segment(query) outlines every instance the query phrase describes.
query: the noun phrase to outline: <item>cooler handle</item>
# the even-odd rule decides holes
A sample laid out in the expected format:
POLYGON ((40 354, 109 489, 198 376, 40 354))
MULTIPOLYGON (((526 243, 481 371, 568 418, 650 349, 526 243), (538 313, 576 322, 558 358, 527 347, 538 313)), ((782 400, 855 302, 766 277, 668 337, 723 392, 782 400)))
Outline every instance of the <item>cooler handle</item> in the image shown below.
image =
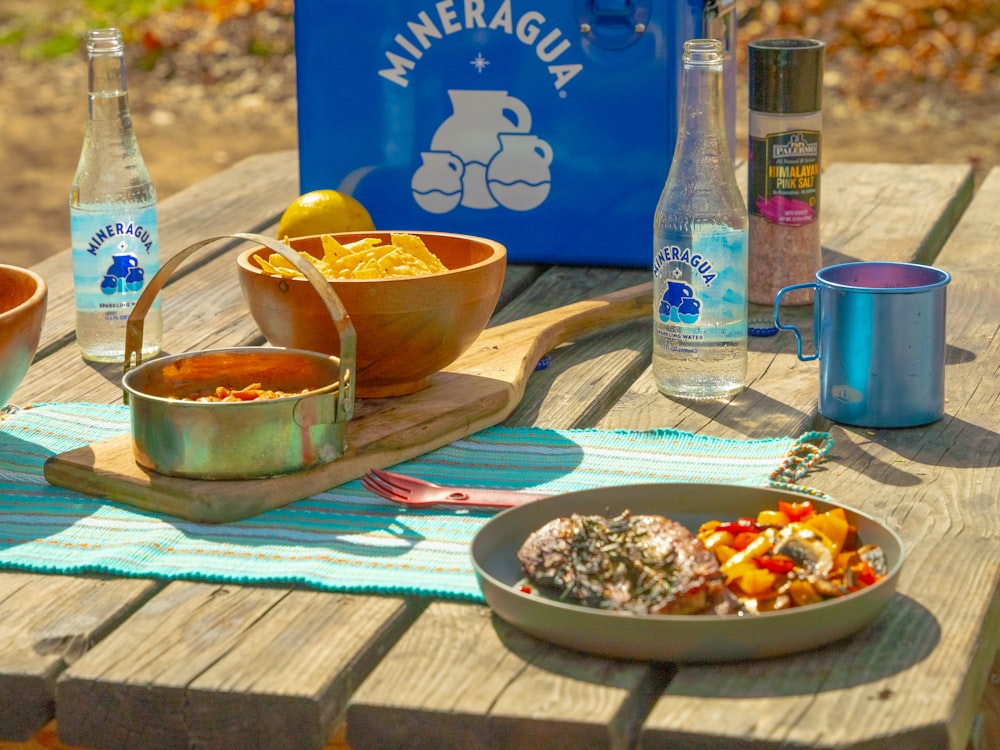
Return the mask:
POLYGON ((634 43, 646 32, 651 14, 651 0, 574 0, 574 12, 582 37, 597 46, 606 49, 621 49, 634 43))

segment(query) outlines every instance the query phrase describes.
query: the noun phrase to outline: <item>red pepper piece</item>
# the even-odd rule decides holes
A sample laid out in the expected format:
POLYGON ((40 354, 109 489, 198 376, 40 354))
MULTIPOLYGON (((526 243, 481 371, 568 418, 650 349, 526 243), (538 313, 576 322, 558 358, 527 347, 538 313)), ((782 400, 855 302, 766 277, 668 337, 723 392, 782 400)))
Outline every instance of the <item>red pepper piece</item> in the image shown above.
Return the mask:
POLYGON ((757 567, 764 569, 777 574, 789 573, 794 567, 794 561, 790 558, 784 555, 775 555, 753 558, 753 561, 757 567))
POLYGON ((736 534, 730 546, 738 551, 742 551, 754 541, 758 536, 758 532, 744 531, 736 534))
POLYGON ((852 566, 856 574, 856 581, 862 586, 871 586, 879 580, 878 576, 873 567, 867 561, 863 561, 856 566, 852 566))
POLYGON ((755 519, 744 517, 734 522, 723 523, 716 527, 716 531, 728 532, 738 536, 741 533, 748 532, 757 533, 760 529, 755 519))
POLYGON ((800 502, 792 502, 778 501, 779 510, 787 516, 791 522, 797 522, 815 513, 814 505, 808 500, 800 502))

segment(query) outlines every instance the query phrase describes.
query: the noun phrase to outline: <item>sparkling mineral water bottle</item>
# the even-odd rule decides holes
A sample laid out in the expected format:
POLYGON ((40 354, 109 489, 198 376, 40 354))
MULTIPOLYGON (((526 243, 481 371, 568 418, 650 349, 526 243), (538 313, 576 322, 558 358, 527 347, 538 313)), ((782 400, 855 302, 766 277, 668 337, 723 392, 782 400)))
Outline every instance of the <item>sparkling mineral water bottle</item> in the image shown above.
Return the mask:
POLYGON ((747 211, 733 170, 724 120, 723 87, 723 44, 718 40, 700 39, 684 42, 681 98, 677 140, 670 170, 654 215, 654 311, 653 372, 658 390, 666 396, 693 399, 728 398, 744 388, 747 366, 747 211))
MULTIPOLYGON (((82 149, 69 198, 77 330, 77 339, 85 359, 102 362, 122 362, 124 358, 126 321, 145 285, 159 269, 159 255, 156 192, 140 152, 132 125, 126 87, 122 35, 119 29, 101 29, 88 32, 87 45, 89 64, 89 110, 82 149)), ((143 357, 159 352, 162 328, 159 300, 145 316, 142 349, 143 357)))

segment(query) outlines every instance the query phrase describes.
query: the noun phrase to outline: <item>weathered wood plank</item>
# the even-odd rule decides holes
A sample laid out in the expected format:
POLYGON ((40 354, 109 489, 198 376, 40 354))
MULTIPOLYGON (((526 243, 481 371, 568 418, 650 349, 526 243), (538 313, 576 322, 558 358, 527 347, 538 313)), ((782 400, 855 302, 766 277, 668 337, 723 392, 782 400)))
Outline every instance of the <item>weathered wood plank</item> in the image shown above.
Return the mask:
MULTIPOLYGON (((952 667, 961 650, 952 647, 958 639, 953 627, 965 620, 982 624, 977 607, 960 606, 957 595, 948 605, 961 608, 950 616, 921 593, 919 602, 914 594, 901 594, 880 619, 853 639, 799 658, 725 667, 682 668, 650 714, 643 729, 642 748, 739 748, 752 741, 754 747, 771 748, 794 746, 821 749, 851 747, 925 750, 964 747, 964 741, 949 736, 958 671, 952 667)), ((912 592, 920 589, 928 567, 938 562, 916 552, 907 559, 908 573, 900 586, 912 592)), ((959 591, 976 584, 974 578, 982 569, 974 564, 985 545, 972 545, 955 559, 955 567, 972 564, 969 574, 957 577, 950 584, 959 591)), ((995 627, 995 618, 984 625, 995 627)))
POLYGON ((1000 168, 994 168, 983 182, 974 200, 963 216, 961 221, 949 238, 947 244, 937 257, 937 262, 949 269, 985 269, 995 272, 995 265, 998 243, 1000 236, 1000 213, 996 210, 1000 199, 1000 168))
MULTIPOLYGON (((684 669, 659 701, 642 736, 643 747, 659 747, 670 737, 677 747, 719 747, 712 738, 699 746, 691 731, 713 727, 736 747, 756 739, 761 747, 811 743, 820 748, 847 735, 840 723, 858 725, 856 747, 887 747, 880 734, 901 731, 900 746, 917 747, 929 739, 956 748, 971 721, 972 699, 985 680, 974 640, 985 633, 979 652, 997 649, 990 633, 1000 632, 996 607, 988 595, 966 597, 970 585, 995 580, 996 512, 998 453, 994 442, 997 387, 983 364, 998 361, 994 322, 974 319, 961 322, 961 335, 949 340, 949 412, 951 432, 929 434, 919 447, 901 444, 897 435, 835 429, 839 445, 833 468, 809 478, 838 496, 846 490, 898 522, 908 541, 916 545, 905 572, 906 593, 864 637, 874 642, 857 642, 787 664, 744 665, 731 669, 684 669), (941 440, 951 446, 943 459, 947 465, 972 460, 984 474, 982 487, 956 469, 953 476, 939 480, 935 460, 941 440), (934 536, 944 529, 961 541, 981 538, 975 522, 987 523, 988 550, 978 542, 932 548, 934 536), (902 499, 889 502, 888 486, 907 486, 902 499), (956 573, 950 580, 940 575, 941 554, 956 573), (878 479, 864 485, 850 476, 866 470, 878 479), (940 723, 949 701, 955 719, 940 723), (952 399, 964 400, 964 411, 953 410, 952 399), (952 663, 970 665, 964 678, 952 663), (938 581, 927 592, 924 580, 938 581), (921 724, 934 724, 931 734, 921 724)), ((381 733, 410 732, 398 746, 481 747, 540 746, 555 735, 552 746, 629 747, 663 675, 641 666, 636 673, 620 664, 584 659, 532 641, 529 646, 491 621, 480 606, 433 604, 364 684, 356 710, 372 712, 365 720, 381 733)), ((367 667, 292 663, 287 669, 267 659, 268 642, 310 644, 301 655, 329 657, 321 643, 336 649, 336 639, 322 639, 324 607, 267 605, 262 594, 226 586, 240 601, 257 601, 245 616, 234 607, 208 601, 185 622, 171 618, 171 600, 158 596, 120 631, 124 640, 97 658, 95 649, 76 663, 82 681, 99 678, 96 666, 107 663, 118 680, 126 673, 143 677, 135 682, 120 680, 135 717, 148 723, 135 735, 122 734, 116 692, 101 686, 109 725, 94 724, 94 716, 79 717, 103 747, 106 734, 96 738, 97 727, 135 748, 145 736, 155 746, 178 728, 178 696, 187 694, 187 721, 193 721, 184 748, 210 737, 216 746, 253 746, 228 743, 229 738, 246 736, 236 722, 250 704, 306 721, 281 737, 300 737, 302 728, 324 722, 334 703, 315 699, 322 691, 320 673, 345 676, 346 683, 326 691, 349 690, 367 667), (193 644, 203 644, 209 631, 208 655, 190 655, 199 664, 214 663, 197 672, 176 666, 189 658, 193 645, 163 642, 159 636, 184 632, 194 628, 193 644), (234 718, 208 727, 208 714, 234 718), (257 625, 273 615, 272 628, 257 625), (258 659, 268 672, 251 668, 258 659), (301 688, 296 669, 307 675, 301 688), (156 675, 142 669, 158 665, 156 675)), ((638 387, 625 394, 633 419, 615 409, 600 426, 673 426, 730 436, 792 434, 811 423, 816 384, 815 369, 794 359, 793 341, 759 341, 751 359, 752 389, 728 406, 683 408, 680 417, 649 412, 638 387)), ((935 221, 935 215, 959 212, 964 179, 959 175, 951 190, 957 197, 938 210, 934 201, 907 205, 911 173, 892 164, 894 187, 871 177, 848 179, 858 167, 844 164, 843 179, 832 168, 823 182, 825 214, 869 194, 874 202, 887 200, 909 241, 891 235, 887 247, 931 246, 948 221, 935 221), (834 199, 828 190, 839 178, 849 186, 844 195, 834 199)), ((588 379, 579 365, 559 354, 552 373, 536 372, 528 383, 536 406, 518 418, 547 420, 550 426, 586 425, 598 415, 584 403, 559 403, 588 379)), ((862 241, 885 216, 866 216, 854 226, 848 209, 823 241, 835 262, 854 258, 860 248, 881 255, 882 246, 862 241)), ((943 267, 983 279, 975 291, 990 310, 998 307, 985 285, 996 273, 988 255, 979 256, 976 266, 951 265, 949 252, 966 225, 962 222, 942 258, 943 267)), ((632 367, 645 355, 629 354, 615 330, 613 346, 580 339, 574 346, 592 346, 609 370, 632 367)), ((54 368, 45 376, 54 379, 66 372, 68 391, 118 397, 116 373, 106 375, 113 381, 76 388, 76 370, 54 368)), ((513 267, 505 301, 535 279, 538 268, 513 267)), ((974 305, 971 297, 951 295, 950 317, 968 316, 974 305)), ((379 648, 352 647, 359 660, 377 657, 394 639, 387 635, 379 648)), ((26 576, 27 586, 46 594, 49 576, 26 576)), ((217 233, 207 215, 192 240, 217 233)), ((998 236, 995 223, 986 225, 981 240, 984 248, 998 236)), ((933 178, 915 193, 947 194, 933 178)), ((315 594, 320 603, 338 601, 337 595, 315 594)), ((247 230, 249 226, 225 226, 216 231, 247 230)), ((261 724, 246 724, 271 740, 261 724)), ((81 602, 78 611, 89 615, 93 608, 81 602)), ((62 684, 57 689, 62 717, 62 684)), ((522 317, 514 305, 507 314, 522 317)), ((529 294, 517 301, 529 305, 529 294)))
POLYGON ((634 742, 635 726, 668 675, 651 665, 599 659, 548 646, 514 629, 479 606, 437 602, 431 604, 352 697, 347 710, 347 740, 354 750, 425 748, 516 748, 551 749, 630 748, 634 742))
POLYGON ((736 683, 739 674, 728 669, 681 668, 645 724, 641 746, 652 750, 681 742, 693 748, 737 747, 751 738, 761 748, 798 744, 812 747, 965 748, 1000 635, 1000 603, 997 596, 1000 566, 1000 418, 996 364, 1000 359, 996 312, 1000 305, 995 263, 999 175, 986 183, 936 263, 953 269, 954 278, 949 291, 949 344, 946 417, 929 427, 898 430, 871 430, 830 426, 838 447, 823 471, 810 476, 808 483, 891 524, 903 537, 908 552, 896 602, 876 624, 846 644, 832 646, 793 666, 779 663, 754 665, 754 682, 736 683), (718 726, 718 736, 690 737, 693 726, 718 726), (833 673, 818 668, 828 661, 833 673))
MULTIPOLYGON (((7 642, 24 646, 9 646, 0 651, 0 694, 11 698, 0 702, 0 737, 23 740, 52 717, 56 677, 82 648, 88 648, 162 584, 127 579, 100 583, 100 596, 95 595, 95 583, 89 579, 24 574, 24 591, 32 593, 5 600, 0 608, 0 619, 14 629, 7 642), (37 652, 31 640, 34 631, 59 633, 63 641, 47 640, 37 652), (10 607, 32 609, 33 621, 7 613, 10 607), (25 652, 37 657, 35 662, 25 659, 25 652)), ((287 171, 287 153, 248 158, 226 171, 164 200, 160 205, 160 228, 163 253, 167 255, 210 232, 269 230, 286 204, 297 194, 297 176, 287 171)), ((46 279, 50 289, 46 326, 38 355, 24 382, 26 391, 14 396, 14 404, 46 400, 116 401, 120 396, 121 366, 85 364, 80 357, 72 333, 74 325, 71 260, 67 250, 34 266, 46 279), (52 384, 33 394, 33 384, 52 384)), ((198 264, 192 264, 181 276, 194 270, 198 264)), ((231 287, 238 290, 234 272, 231 287)), ((6 572, 0 578, 10 580, 6 572)))
POLYGON ((43 576, 27 573, 3 572, 0 576, 0 680, 0 740, 28 740, 53 717, 57 675, 68 665, 79 659, 100 639, 161 587, 156 582, 129 579, 78 578, 65 576, 43 576))
POLYGON ((132 750, 138 747, 163 748, 214 747, 320 749, 329 738, 351 692, 422 608, 422 603, 390 597, 364 597, 277 589, 173 582, 64 673, 57 682, 57 719, 61 739, 72 744, 132 750))
MULTIPOLYGON (((288 164, 280 153, 248 159, 222 175, 185 191, 160 205, 165 254, 232 225, 241 230, 266 230, 293 193, 280 175, 267 165, 288 164), (219 212, 215 210, 215 199, 219 194, 229 196, 219 212), (176 245, 171 249, 166 245, 173 226, 176 245), (231 211, 234 218, 219 230, 231 211), (259 196, 267 196, 263 210, 260 206, 259 196), (250 192, 243 196, 241 185, 250 192)), ((206 247, 204 260, 197 258, 180 270, 175 279, 183 279, 188 294, 175 302, 171 299, 173 280, 164 293, 167 342, 175 341, 186 350, 259 343, 260 335, 242 311, 244 307, 229 259, 237 253, 220 242, 216 251, 206 247), (206 321, 204 299, 212 299, 220 311, 214 319, 206 321)), ((120 399, 120 365, 94 365, 82 361, 72 339, 57 332, 49 336, 48 355, 35 362, 24 389, 14 400, 24 403, 48 400, 110 402, 120 399), (32 391, 35 384, 49 384, 32 391)), ((28 720, 3 722, 17 740, 37 729, 53 715, 52 696, 55 677, 65 664, 45 670, 46 692, 14 692, 25 699, 9 706, 11 711, 29 710, 28 720)), ((57 300, 72 300, 72 280, 68 253, 64 253, 59 262, 54 259, 39 265, 57 300)), ((498 306, 499 310, 542 273, 534 266, 511 266, 498 306)), ((48 591, 52 579, 46 576, 26 576, 36 591, 48 591)), ((72 302, 63 311, 58 305, 50 313, 50 321, 72 320, 72 302)), ((76 582, 83 597, 89 588, 83 579, 66 579, 71 590, 76 582)), ((12 682, 19 676, 0 667, 12 682)), ((41 676, 28 674, 27 679, 41 681, 41 676)), ((71 593, 59 594, 67 602, 71 593)))
MULTIPOLYGON (((648 707, 650 684, 663 676, 649 665, 627 665, 586 657, 583 665, 563 651, 534 641, 487 614, 483 608, 436 603, 426 611, 356 696, 348 709, 348 740, 355 749, 390 747, 577 747, 626 748, 634 741, 636 725, 648 707), (620 675, 609 683, 585 685, 586 709, 572 701, 593 669, 620 675), (560 665, 547 674, 520 662, 522 658, 534 665, 560 665)), ((628 359, 643 358, 640 341, 650 338, 629 324, 602 335, 583 337, 552 352, 553 364, 530 377, 524 399, 505 424, 574 427, 586 422, 592 405, 613 402, 616 384, 631 381, 628 359), (550 390, 573 394, 582 379, 588 381, 587 398, 552 402, 545 399, 550 390)), ((572 269, 555 267, 495 315, 494 323, 515 321, 536 312, 649 280, 647 271, 613 269, 572 269)))
MULTIPOLYGON (((1000 168, 994 168, 981 185, 974 201, 937 259, 937 264, 955 274, 955 285, 960 286, 971 276, 995 274, 998 243, 1000 236, 1000 168)), ((949 346, 948 362, 957 366, 948 368, 947 397, 956 396, 960 390, 963 394, 984 393, 984 398, 975 400, 978 409, 995 412, 1000 405, 995 400, 1000 389, 997 385, 998 372, 987 367, 972 368, 957 365, 969 362, 971 354, 952 339, 949 346)), ((996 344, 1000 322, 995 318, 968 315, 983 301, 964 295, 957 298, 952 294, 949 309, 949 330, 960 328, 967 340, 985 340, 996 344)), ((998 652, 986 683, 986 693, 980 710, 984 719, 976 747, 984 750, 1000 746, 1000 652, 998 652)), ((967 689, 974 692, 976 688, 975 674, 969 677, 967 689)), ((995 346, 992 361, 998 362, 995 346)), ((975 665, 981 669, 982 663, 980 658, 975 665)), ((974 399, 968 395, 969 404, 974 399)))
POLYGON ((823 197, 821 218, 824 265, 859 260, 882 260, 929 263, 936 257, 972 198, 973 192, 973 174, 970 166, 962 164, 868 164, 834 163, 824 170, 822 183, 823 197))
POLYGON ((973 736, 968 750, 989 750, 1000 746, 1000 652, 997 653, 986 686, 983 701, 980 707, 980 716, 974 726, 973 736))

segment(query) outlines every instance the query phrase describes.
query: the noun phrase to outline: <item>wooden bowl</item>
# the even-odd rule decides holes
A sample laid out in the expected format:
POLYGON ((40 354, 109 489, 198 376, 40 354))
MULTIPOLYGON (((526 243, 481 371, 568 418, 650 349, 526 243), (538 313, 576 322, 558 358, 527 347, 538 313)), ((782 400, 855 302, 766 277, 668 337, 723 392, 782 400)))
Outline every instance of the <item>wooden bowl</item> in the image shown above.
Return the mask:
POLYGON ((31 363, 37 349, 45 316, 47 300, 47 285, 42 277, 29 270, 13 266, 0 264, 0 407, 4 406, 21 382, 31 363))
MULTIPOLYGON (((388 397, 415 392, 429 385, 431 376, 457 359, 478 338, 495 309, 506 271, 506 250, 502 244, 483 238, 449 233, 408 232, 422 237, 429 250, 438 256, 449 271, 425 276, 364 280, 337 280, 329 282, 347 310, 357 335, 356 395, 360 398, 388 397)), ((252 259, 256 254, 268 258, 269 250, 254 247, 239 255, 238 269, 241 286, 253 317, 271 345, 338 354, 338 337, 319 298, 304 279, 273 276, 262 271, 252 259)), ((320 235, 290 239, 294 250, 319 258, 324 255, 320 235)), ((368 237, 378 237, 388 244, 390 231, 372 231, 333 234, 339 242, 346 243, 368 237)))

